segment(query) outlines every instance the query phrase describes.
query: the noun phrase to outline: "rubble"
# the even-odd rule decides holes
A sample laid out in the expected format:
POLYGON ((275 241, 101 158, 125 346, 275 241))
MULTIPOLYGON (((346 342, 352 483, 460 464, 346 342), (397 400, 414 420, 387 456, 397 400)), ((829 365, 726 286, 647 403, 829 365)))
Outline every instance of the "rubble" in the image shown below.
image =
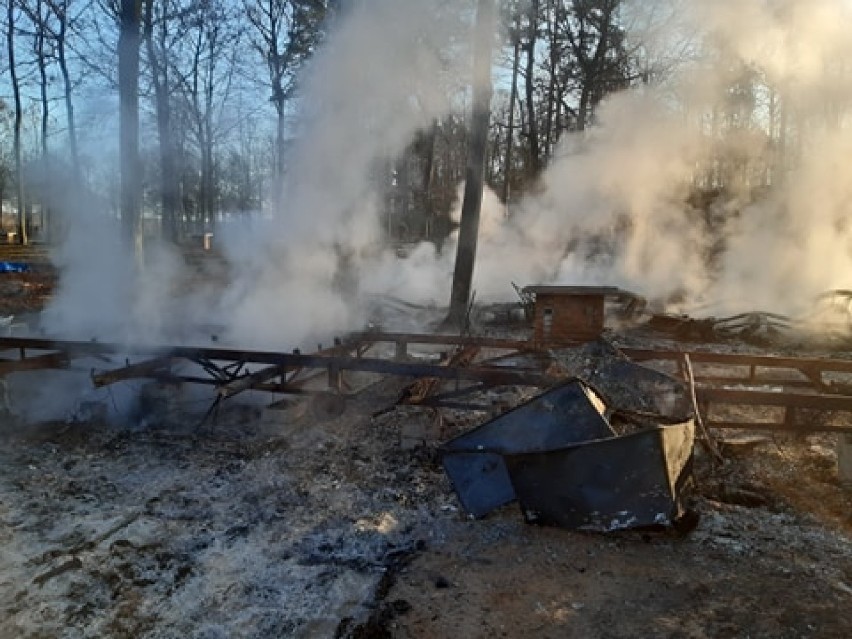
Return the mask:
MULTIPOLYGON (((395 405, 411 379, 395 380, 367 371, 375 384, 356 385, 358 372, 346 369, 339 389, 328 390, 327 365, 350 364, 350 357, 306 355, 258 366, 314 363, 321 375, 286 397, 285 411, 263 408, 269 400, 282 402, 274 379, 236 375, 207 386, 208 396, 240 390, 202 424, 206 403, 170 388, 165 369, 146 352, 143 368, 101 351, 98 368, 121 366, 119 377, 146 369, 151 376, 121 385, 150 386, 146 428, 109 425, 102 411, 119 387, 104 386, 101 404, 79 405, 75 420, 30 425, 4 416, 0 437, 0 636, 207 637, 526 636, 635 637, 637 627, 650 636, 845 637, 849 630, 843 612, 852 602, 850 495, 838 482, 835 434, 773 434, 725 449, 721 465, 698 452, 691 460, 651 461, 665 446, 667 433, 685 435, 692 404, 679 379, 642 371, 605 342, 538 353, 522 351, 522 341, 481 340, 481 357, 457 370, 413 361, 392 362, 363 351, 350 354, 357 366, 409 372, 444 381, 428 384, 428 404, 395 405), (504 474, 527 520, 514 508, 492 509, 486 521, 470 521, 442 467, 439 442, 463 441, 469 433, 486 433, 491 420, 543 407, 538 397, 561 389, 573 398, 560 414, 567 415, 579 400, 590 421, 606 428, 600 436, 498 454, 504 474), (691 535, 649 534, 632 526, 661 512, 671 521, 689 469, 695 478, 694 504, 702 519, 691 535), (564 501, 581 502, 577 473, 592 466, 607 466, 608 499, 624 495, 630 506, 570 511, 564 501), (448 400, 467 396, 476 408, 447 408, 448 400), (677 490, 664 494, 640 484, 649 479, 677 490), (608 535, 580 535, 564 527, 614 531, 608 535), (599 457, 576 464, 577 455, 593 453, 599 457)), ((691 353, 699 386, 715 373, 718 362, 702 362, 691 353)), ((31 366, 62 364, 57 352, 35 353, 31 366)), ((679 350, 647 339, 637 345, 680 357, 679 350)), ((389 343, 410 342, 424 337, 397 335, 389 343)), ((788 363, 809 367, 813 361, 787 357, 788 363)), ((23 366, 8 353, 4 366, 23 366)), ((817 381, 801 375, 800 383, 815 386, 817 381)), ((525 417, 514 429, 524 436, 525 417)), ((686 451, 684 439, 671 450, 686 451)))
POLYGON ((517 498, 526 521, 588 530, 609 531, 634 527, 675 524, 685 515, 684 490, 689 484, 694 433, 691 410, 683 385, 668 376, 632 363, 605 342, 597 342, 551 354, 562 370, 577 378, 543 394, 441 446, 443 463, 464 508, 477 518, 517 498), (638 427, 634 433, 618 435, 606 418, 610 416, 628 420, 638 427))
POLYGON ((575 381, 562 385, 528 401, 469 432, 448 442, 441 447, 443 464, 465 509, 474 516, 479 517, 515 499, 516 494, 505 461, 507 455, 553 450, 572 444, 604 438, 614 434, 602 414, 603 406, 582 383, 575 381))

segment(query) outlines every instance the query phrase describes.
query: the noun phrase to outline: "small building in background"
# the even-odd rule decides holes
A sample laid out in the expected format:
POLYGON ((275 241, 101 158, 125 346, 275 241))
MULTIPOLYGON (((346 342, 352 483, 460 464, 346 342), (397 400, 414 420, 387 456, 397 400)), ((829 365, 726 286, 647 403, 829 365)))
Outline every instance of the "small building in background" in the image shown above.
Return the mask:
POLYGON ((559 286, 531 286, 524 289, 524 293, 535 297, 533 320, 535 342, 540 345, 550 345, 569 344, 597 339, 602 333, 604 327, 605 309, 605 297, 610 296, 620 296, 624 292, 616 287, 559 286))

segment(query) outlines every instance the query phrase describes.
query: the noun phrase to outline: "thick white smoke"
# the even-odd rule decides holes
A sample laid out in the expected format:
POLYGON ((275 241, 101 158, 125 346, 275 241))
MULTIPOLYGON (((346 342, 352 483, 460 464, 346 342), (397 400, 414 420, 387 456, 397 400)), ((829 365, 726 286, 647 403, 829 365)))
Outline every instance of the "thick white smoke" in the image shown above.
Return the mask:
POLYGON ((333 30, 328 44, 318 52, 304 73, 303 118, 288 165, 283 206, 261 236, 254 236, 250 253, 228 255, 236 268, 236 281, 224 297, 223 313, 230 338, 239 342, 278 344, 331 335, 361 325, 365 318, 356 281, 370 278, 360 271, 376 261, 386 266, 388 277, 401 266, 390 262, 380 249, 379 212, 382 200, 374 173, 404 150, 416 132, 450 110, 450 102, 459 82, 466 78, 467 56, 460 55, 458 43, 468 39, 470 13, 457 3, 440 0, 374 0, 358 4, 333 30))
MULTIPOLYGON (((852 14, 846 0, 660 0, 627 3, 632 24, 641 25, 631 43, 663 71, 662 79, 610 97, 598 108, 596 125, 582 135, 566 135, 534 194, 513 206, 510 220, 495 195, 486 193, 474 284, 478 300, 513 299, 511 283, 617 284, 651 297, 717 302, 721 307, 796 311, 816 294, 831 287, 851 287, 849 157, 852 141, 848 118, 852 97, 852 40, 844 33, 852 14), (715 172, 725 176, 728 192, 707 208, 687 204, 696 184, 712 190, 715 172), (707 215, 728 220, 709 233, 707 215), (759 176, 768 186, 755 190, 759 176)), ((272 218, 217 233, 230 263, 229 285, 187 286, 173 257, 163 254, 136 280, 129 275, 131 260, 102 237, 114 231, 97 224, 77 232, 63 248, 63 285, 47 315, 50 332, 169 341, 173 324, 222 327, 231 342, 282 348, 309 345, 364 322, 364 296, 388 293, 414 302, 447 303, 455 249, 452 237, 439 255, 430 243, 415 248, 405 260, 380 247, 380 196, 373 176, 409 144, 418 130, 451 111, 453 97, 469 80, 470 4, 439 0, 374 0, 360 3, 337 24, 303 77, 302 118, 284 186, 284 205, 272 218)))
MULTIPOLYGON (((598 109, 596 125, 582 135, 567 135, 541 179, 539 192, 513 207, 514 219, 481 237, 475 282, 480 299, 509 293, 509 281, 619 285, 654 298, 726 312, 755 309, 804 314, 819 293, 834 288, 852 288, 852 239, 848 222, 852 206, 848 159, 852 146, 852 41, 843 29, 852 19, 852 6, 843 0, 730 0, 719 2, 661 0, 650 3, 627 3, 635 24, 644 26, 633 45, 657 58, 646 62, 665 68, 663 80, 610 96, 598 109), (689 202, 695 192, 711 193, 723 182, 726 190, 704 206, 689 202), (675 46, 681 55, 676 65, 669 56, 675 46)), ((413 290, 423 290, 424 268, 419 264, 412 274, 413 290)), ((435 268, 433 294, 440 290, 449 267, 435 268)), ((396 277, 397 288, 405 289, 401 276, 396 277)))

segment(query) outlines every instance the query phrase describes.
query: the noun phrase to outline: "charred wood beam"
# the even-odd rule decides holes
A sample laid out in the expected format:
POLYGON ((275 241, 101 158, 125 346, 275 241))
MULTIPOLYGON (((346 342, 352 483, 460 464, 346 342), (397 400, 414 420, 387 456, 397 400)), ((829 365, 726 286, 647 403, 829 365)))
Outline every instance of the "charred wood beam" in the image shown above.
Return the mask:
POLYGON ((433 406, 437 405, 445 401, 461 397, 486 390, 488 388, 485 384, 477 383, 463 388, 432 395, 419 402, 420 405, 433 406))
POLYGON ((121 381, 143 377, 155 377, 169 370, 174 361, 172 357, 160 357, 126 366, 122 368, 95 374, 91 376, 94 387, 100 387, 112 384, 121 381))
POLYGON ((64 357, 101 356, 120 353, 138 353, 143 352, 163 358, 182 358, 198 363, 215 379, 207 380, 182 376, 153 374, 149 376, 163 379, 196 381, 200 383, 216 384, 225 381, 233 381, 235 374, 229 370, 232 366, 241 367, 247 364, 261 364, 288 368, 347 370, 408 377, 435 377, 443 379, 480 381, 492 384, 548 385, 554 382, 553 377, 538 372, 516 371, 507 368, 485 367, 458 368, 411 362, 396 362, 383 359, 346 356, 319 355, 213 348, 181 347, 152 347, 148 348, 96 342, 61 341, 45 339, 23 338, 0 338, 0 350, 20 348, 41 351, 61 351, 64 357), (225 368, 216 362, 225 362, 225 368))
POLYGON ((635 361, 673 361, 679 364, 685 353, 695 363, 735 367, 748 367, 748 374, 744 376, 696 375, 697 381, 727 384, 744 382, 798 386, 809 384, 822 391, 844 393, 846 388, 841 384, 826 383, 823 377, 823 373, 841 373, 852 374, 852 361, 835 359, 806 358, 692 351, 666 351, 626 348, 621 351, 635 361), (798 371, 806 380, 781 379, 762 377, 757 374, 757 368, 765 369, 798 371))
POLYGON ((705 425, 710 428, 716 429, 747 430, 751 431, 764 430, 768 430, 793 431, 801 433, 814 433, 818 432, 825 433, 829 432, 842 433, 852 433, 852 426, 839 425, 833 424, 821 424, 814 426, 810 426, 797 421, 793 418, 791 419, 785 418, 785 420, 780 422, 748 422, 713 420, 705 420, 705 425))
POLYGON ((433 408, 444 408, 453 410, 468 411, 476 411, 487 412, 491 411, 495 408, 490 405, 444 400, 437 400, 434 398, 428 398, 417 405, 433 408))
POLYGON ((532 350, 532 343, 527 340, 518 340, 498 338, 452 335, 409 333, 361 332, 351 334, 352 339, 382 343, 394 343, 403 346, 410 344, 474 346, 489 348, 512 350, 532 350))
MULTIPOLYGON (((441 380, 434 377, 427 377, 420 379, 403 389, 400 399, 397 403, 404 404, 418 404, 428 397, 436 392, 440 386, 441 380)), ((480 347, 467 345, 458 347, 456 351, 440 364, 447 367, 468 367, 480 351, 480 347)))
POLYGON ((221 397, 226 398, 231 397, 277 377, 285 375, 290 369, 280 366, 272 366, 247 375, 219 386, 217 392, 221 397))
POLYGON ((300 395, 312 395, 324 393, 328 393, 328 389, 309 389, 297 383, 293 384, 283 383, 279 384, 269 383, 261 383, 254 386, 252 390, 264 391, 277 394, 300 395))
POLYGON ((794 430, 804 432, 852 432, 852 419, 848 419, 846 424, 830 424, 821 419, 814 419, 814 413, 827 417, 834 412, 846 413, 847 418, 852 417, 852 397, 837 395, 816 394, 812 393, 776 392, 753 389, 732 389, 703 387, 695 390, 700 403, 707 407, 720 404, 725 405, 752 406, 784 408, 785 413, 783 422, 742 422, 705 419, 707 426, 714 428, 733 428, 757 430, 763 429, 782 430, 794 430), (798 409, 809 411, 810 423, 804 423, 796 419, 798 409))
MULTIPOLYGON (((824 385, 818 384, 814 380, 793 379, 785 379, 766 377, 762 377, 754 375, 744 376, 726 376, 720 375, 709 376, 695 375, 695 380, 707 385, 734 385, 738 384, 747 385, 780 386, 787 388, 814 389, 815 388, 822 389, 824 385)), ((827 386, 824 388, 831 388, 831 386, 827 386)))
MULTIPOLYGON (((74 356, 122 353, 143 353, 163 355, 178 351, 196 353, 209 359, 235 360, 234 354, 245 352, 240 350, 212 348, 173 347, 159 345, 119 344, 90 341, 57 340, 41 338, 17 337, 0 337, 0 350, 24 348, 47 351, 65 351, 74 356)), ((353 352, 357 349, 360 354, 364 354, 364 349, 376 343, 399 342, 410 344, 454 345, 465 345, 508 350, 531 350, 530 341, 495 338, 449 335, 402 333, 363 332, 350 334, 346 340, 314 355, 334 355, 353 352)), ((256 355, 271 354, 260 351, 248 351, 256 355)), ((253 363, 258 363, 258 359, 249 359, 253 363)))
POLYGON ((61 351, 72 357, 77 356, 92 356, 113 354, 118 352, 135 353, 161 351, 165 349, 154 348, 148 349, 127 346, 121 347, 115 344, 111 344, 94 341, 69 341, 38 338, 4 337, 0 337, 0 350, 23 349, 29 349, 43 351, 61 351))
POLYGON ((70 359, 65 353, 53 353, 14 360, 4 359, 0 360, 0 377, 17 372, 38 370, 66 368, 68 366, 70 359))
POLYGON ((237 360, 220 365, 213 361, 215 359, 222 361, 229 358, 210 358, 203 354, 187 355, 185 357, 202 367, 209 375, 220 382, 230 382, 239 378, 240 374, 246 363, 242 358, 232 358, 237 360))
MULTIPOLYGON (((436 377, 444 379, 463 379, 502 384, 512 384, 539 385, 552 383, 553 379, 546 375, 539 373, 520 372, 504 369, 473 367, 469 368, 455 368, 411 362, 396 362, 382 359, 322 356, 280 353, 235 351, 204 349, 205 355, 212 359, 238 359, 253 363, 328 369, 349 370, 410 377, 436 377)), ((176 348, 169 351, 174 357, 191 357, 197 353, 197 349, 176 348)))
POLYGON ((700 402, 706 402, 739 405, 788 407, 832 411, 843 411, 852 412, 852 397, 832 394, 796 393, 787 391, 777 392, 754 389, 734 389, 703 387, 698 387, 696 391, 700 402))
POLYGON ((852 373, 852 360, 848 360, 756 355, 736 353, 719 353, 685 350, 671 351, 647 349, 621 348, 622 352, 631 359, 638 361, 669 360, 676 361, 682 358, 684 353, 688 354, 693 363, 703 363, 748 366, 756 366, 770 368, 781 368, 827 372, 845 372, 852 373))

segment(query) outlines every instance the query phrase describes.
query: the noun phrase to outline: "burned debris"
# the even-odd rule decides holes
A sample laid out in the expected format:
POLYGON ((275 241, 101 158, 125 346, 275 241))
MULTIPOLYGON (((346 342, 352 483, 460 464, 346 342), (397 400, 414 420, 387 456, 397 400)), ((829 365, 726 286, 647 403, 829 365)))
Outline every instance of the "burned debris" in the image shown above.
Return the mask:
MULTIPOLYGON (((722 466, 702 452, 698 414, 709 428, 832 433, 848 439, 852 404, 849 360, 708 351, 679 342, 629 339, 606 328, 618 299, 604 296, 605 321, 595 338, 536 341, 517 329, 472 336, 367 331, 348 336, 314 352, 247 351, 226 346, 134 348, 119 344, 5 337, 1 375, 28 375, 38 385, 38 369, 70 369, 103 394, 135 389, 140 404, 133 432, 106 427, 106 402, 85 402, 72 425, 62 423, 42 450, 22 457, 24 479, 43 497, 23 504, 47 537, 47 558, 21 566, 22 587, 7 589, 12 609, 82 600, 62 589, 93 592, 96 610, 121 611, 128 601, 154 602, 126 618, 108 611, 131 635, 150 618, 167 618, 184 632, 210 612, 203 597, 218 597, 211 623, 224 626, 247 610, 274 637, 292 634, 355 636, 369 628, 404 627, 430 606, 445 615, 448 597, 469 602, 471 582, 494 567, 494 583, 505 578, 504 562, 533 556, 533 565, 512 564, 513 580, 528 582, 554 567, 554 600, 569 588, 581 594, 569 609, 578 619, 598 606, 583 588, 595 561, 594 579, 633 590, 636 574, 630 557, 653 575, 687 558, 696 571, 732 556, 722 568, 729 570, 747 553, 773 552, 771 538, 791 526, 767 482, 731 478, 778 446, 775 438, 715 442, 726 458, 722 466), (755 414, 777 408, 777 422, 752 424, 750 411, 727 412, 727 402, 754 402, 755 414), (596 533, 565 537, 565 529, 596 533), (86 524, 72 532, 69 521, 86 524)), ((849 453, 821 447, 808 457, 826 474, 849 466, 849 453)), ((848 583, 839 567, 821 591, 848 583)), ((812 537, 795 538, 801 553, 811 552, 812 537)), ((3 461, 17 453, 9 446, 3 461)), ((683 572, 673 583, 691 579, 683 572)))
POLYGON ((635 307, 639 298, 612 287, 530 287, 522 292, 535 300, 531 339, 516 339, 370 331, 335 340, 334 346, 308 354, 198 347, 131 348, 117 344, 10 337, 0 338, 0 349, 19 356, 0 361, 0 374, 65 367, 85 358, 124 359, 123 367, 91 372, 93 385, 100 387, 131 379, 149 379, 143 393, 144 412, 154 417, 169 412, 170 400, 185 383, 213 389, 208 418, 214 417, 222 401, 244 392, 259 391, 309 399, 308 412, 317 423, 341 417, 360 390, 356 377, 398 376, 413 379, 394 404, 488 412, 491 417, 439 446, 442 463, 463 508, 475 518, 516 500, 527 522, 606 532, 623 528, 676 524, 685 513, 697 416, 710 427, 815 430, 848 433, 852 402, 844 376, 852 376, 852 363, 845 360, 617 347, 603 337, 607 301, 635 307), (783 409, 780 422, 738 422, 715 409, 728 404, 783 409), (520 403, 488 403, 487 391, 510 384, 531 389, 520 403), (423 360, 409 357, 412 345, 442 350, 440 357, 423 360))
POLYGON ((605 438, 614 434, 604 418, 602 404, 585 384, 576 379, 549 391, 444 444, 441 449, 443 463, 462 504, 471 515, 479 517, 515 499, 516 495, 506 464, 506 455, 553 450, 574 444, 605 438))
POLYGON ((517 499, 527 522, 588 530, 611 531, 623 528, 673 524, 685 514, 684 491, 689 483, 694 433, 691 411, 684 402, 685 389, 674 379, 632 363, 616 352, 610 357, 597 356, 595 366, 585 356, 590 350, 581 348, 574 353, 586 368, 570 370, 577 378, 548 391, 442 446, 443 463, 462 504, 472 516, 483 516, 495 508, 517 499), (666 406, 663 410, 644 399, 643 392, 652 388, 666 406), (612 420, 633 423, 635 430, 620 435, 612 425, 612 420))

